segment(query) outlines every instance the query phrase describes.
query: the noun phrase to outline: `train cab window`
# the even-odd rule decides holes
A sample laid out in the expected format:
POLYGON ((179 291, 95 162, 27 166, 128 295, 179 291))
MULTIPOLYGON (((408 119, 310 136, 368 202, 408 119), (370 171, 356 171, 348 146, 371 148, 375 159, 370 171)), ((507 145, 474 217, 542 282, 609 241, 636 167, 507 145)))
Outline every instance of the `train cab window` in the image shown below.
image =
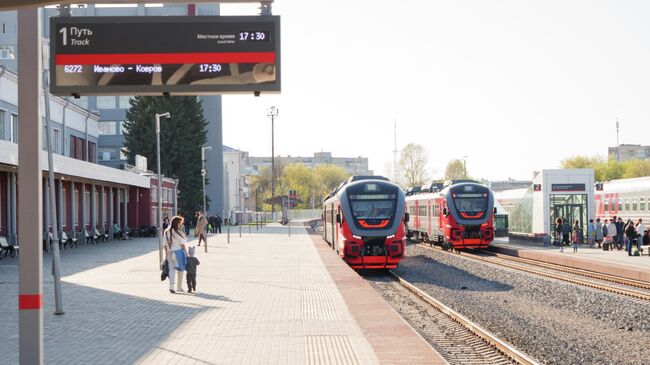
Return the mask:
POLYGON ((466 193, 464 194, 456 194, 453 198, 454 204, 457 210, 461 212, 481 212, 487 210, 488 199, 487 194, 476 193, 472 193, 468 194, 466 193))

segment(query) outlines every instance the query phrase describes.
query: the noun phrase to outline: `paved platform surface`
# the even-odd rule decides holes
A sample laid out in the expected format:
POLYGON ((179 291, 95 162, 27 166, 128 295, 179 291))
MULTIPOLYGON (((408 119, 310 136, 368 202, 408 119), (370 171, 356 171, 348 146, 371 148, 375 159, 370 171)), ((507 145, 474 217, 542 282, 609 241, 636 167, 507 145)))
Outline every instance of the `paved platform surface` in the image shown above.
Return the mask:
MULTIPOLYGON (((248 234, 247 228, 240 239, 236 230, 231 231, 231 244, 226 243, 226 233, 209 237, 209 254, 200 247, 197 256, 200 260, 197 279, 198 294, 170 294, 167 281, 161 283, 158 265, 157 238, 137 239, 77 248, 62 251, 63 304, 66 315, 53 316, 54 303, 49 254, 44 256, 44 343, 46 364, 374 364, 382 363, 441 364, 445 361, 399 318, 379 296, 366 295, 362 301, 356 300, 367 284, 303 228, 292 227, 292 236, 288 237, 286 228, 275 226, 248 234), (401 339, 416 345, 414 351, 399 346, 401 339), (372 314, 376 307, 383 311, 380 317, 372 314)), ((18 364, 17 259, 0 260, 0 351, 3 364, 18 364)))
POLYGON ((650 282, 650 257, 646 255, 650 246, 642 246, 646 254, 642 256, 628 256, 627 251, 623 250, 605 251, 596 247, 590 248, 586 245, 581 245, 575 254, 571 246, 564 248, 564 252, 560 252, 560 248, 553 246, 542 246, 523 243, 511 242, 506 238, 497 238, 491 246, 493 250, 526 258, 583 269, 639 280, 650 282))

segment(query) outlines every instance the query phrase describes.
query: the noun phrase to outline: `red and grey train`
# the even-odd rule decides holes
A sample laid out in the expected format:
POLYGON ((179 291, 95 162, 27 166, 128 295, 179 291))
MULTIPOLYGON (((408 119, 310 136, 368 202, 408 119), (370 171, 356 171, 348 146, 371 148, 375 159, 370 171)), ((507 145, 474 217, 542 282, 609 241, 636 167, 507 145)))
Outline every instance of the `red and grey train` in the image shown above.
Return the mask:
POLYGON ((405 221, 409 220, 404 210, 405 206, 405 195, 401 188, 382 177, 374 176, 354 176, 342 183, 326 197, 323 206, 323 234, 325 239, 331 247, 337 251, 340 257, 354 269, 389 269, 397 267, 405 252, 405 221))
POLYGON ((426 190, 417 194, 406 196, 406 202, 407 210, 410 216, 410 222, 407 229, 407 237, 438 244, 445 248, 463 249, 468 248, 487 248, 494 239, 494 197, 492 192, 489 188, 474 181, 449 181, 439 190, 435 188, 431 191, 426 190))

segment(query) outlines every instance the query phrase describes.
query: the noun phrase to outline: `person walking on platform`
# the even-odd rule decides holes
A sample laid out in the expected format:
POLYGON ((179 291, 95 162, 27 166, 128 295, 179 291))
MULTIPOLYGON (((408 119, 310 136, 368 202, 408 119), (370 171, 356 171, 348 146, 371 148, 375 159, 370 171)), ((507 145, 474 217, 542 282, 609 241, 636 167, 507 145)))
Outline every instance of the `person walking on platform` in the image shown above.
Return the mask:
POLYGON ((196 281, 197 267, 200 263, 198 259, 195 256, 195 247, 189 247, 189 256, 187 259, 186 272, 187 270, 187 281, 188 293, 194 292, 196 295, 196 281))
POLYGON ((557 245, 561 247, 562 245, 562 218, 557 218, 555 222, 555 227, 554 231, 555 235, 554 242, 558 244, 557 245))
POLYGON ((206 235, 207 235, 206 231, 207 227, 207 220, 204 214, 200 212, 197 212, 196 215, 197 216, 197 220, 196 231, 199 238, 198 241, 198 245, 196 246, 200 246, 202 241, 207 244, 206 235))
POLYGON ((569 219, 563 219, 562 228, 563 245, 569 246, 572 233, 572 228, 568 220, 569 219))
POLYGON ((613 250, 614 239, 617 235, 617 231, 616 226, 613 219, 610 219, 609 222, 604 229, 605 235, 606 235, 605 242, 603 245, 603 249, 606 251, 611 249, 613 250))
POLYGON ((587 238, 588 244, 591 249, 592 247, 593 249, 596 236, 596 230, 593 219, 590 219, 587 228, 587 238))
POLYGON ((595 235, 595 240, 598 245, 598 248, 601 248, 601 245, 604 237, 603 226, 601 223, 600 218, 596 218, 595 235))
POLYGON ((637 236, 636 235, 637 243, 637 248, 639 251, 639 253, 643 252, 642 246, 644 237, 645 237, 645 230, 642 219, 640 218, 639 218, 636 226, 637 236))
POLYGON ((636 237, 636 228, 632 220, 628 220, 628 221, 625 226, 624 233, 625 231, 626 247, 626 251, 628 252, 628 256, 632 256, 632 248, 634 244, 636 237))
POLYGON ((616 229, 617 231, 616 238, 615 242, 618 250, 622 250, 623 248, 624 231, 625 225, 621 217, 618 217, 616 221, 615 222, 616 229))
POLYGON ((572 243, 573 247, 573 252, 577 254, 578 245, 581 244, 582 240, 582 228, 581 228, 579 220, 576 220, 573 227, 572 243))
POLYGON ((218 213, 215 219, 216 227, 216 233, 222 233, 221 227, 223 222, 222 219, 218 213))
POLYGON ((183 218, 179 216, 174 216, 172 219, 170 226, 164 233, 165 245, 164 247, 169 267, 169 280, 170 284, 169 289, 170 293, 183 292, 182 286, 183 280, 183 273, 186 269, 187 247, 187 241, 185 236, 182 231, 183 218), (174 286, 175 281, 177 285, 175 290, 174 286))

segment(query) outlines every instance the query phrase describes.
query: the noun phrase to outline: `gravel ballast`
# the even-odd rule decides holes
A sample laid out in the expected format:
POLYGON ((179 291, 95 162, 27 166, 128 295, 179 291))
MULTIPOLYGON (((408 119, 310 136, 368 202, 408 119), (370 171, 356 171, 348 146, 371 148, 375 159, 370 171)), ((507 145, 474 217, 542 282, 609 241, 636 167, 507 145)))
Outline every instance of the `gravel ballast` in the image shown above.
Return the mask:
POLYGON ((502 268, 444 252, 428 250, 411 243, 407 249, 407 256, 396 271, 400 276, 531 356, 546 364, 650 364, 650 355, 647 350, 647 342, 650 337, 650 303, 623 297, 551 279, 502 268))

